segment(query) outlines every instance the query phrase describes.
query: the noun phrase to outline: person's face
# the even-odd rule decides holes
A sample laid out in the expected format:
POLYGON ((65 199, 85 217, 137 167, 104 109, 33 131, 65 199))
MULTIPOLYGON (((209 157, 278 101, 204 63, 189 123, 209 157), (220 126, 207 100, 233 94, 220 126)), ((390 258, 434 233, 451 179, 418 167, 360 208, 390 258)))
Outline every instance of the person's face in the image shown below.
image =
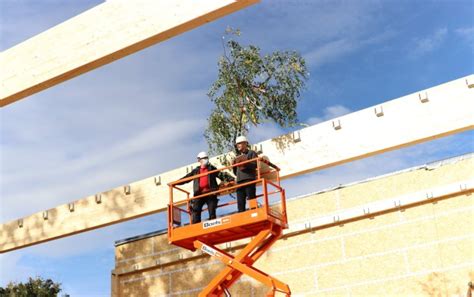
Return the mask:
POLYGON ((208 158, 198 158, 198 162, 202 165, 207 165, 208 163, 208 158))
POLYGON ((247 149, 248 145, 247 142, 239 142, 241 143, 237 143, 237 149, 240 151, 238 152, 243 152, 247 149))

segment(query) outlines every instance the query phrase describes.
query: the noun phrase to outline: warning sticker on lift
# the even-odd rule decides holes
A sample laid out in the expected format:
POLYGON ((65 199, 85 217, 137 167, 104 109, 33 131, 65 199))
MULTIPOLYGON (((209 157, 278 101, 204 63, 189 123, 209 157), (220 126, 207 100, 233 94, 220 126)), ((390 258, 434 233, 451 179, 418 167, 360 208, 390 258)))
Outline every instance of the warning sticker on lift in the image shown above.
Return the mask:
POLYGON ((202 251, 212 256, 219 257, 221 257, 221 254, 214 249, 204 244, 203 244, 201 248, 202 251))
POLYGON ((221 218, 208 221, 204 222, 203 223, 203 229, 205 229, 219 226, 225 224, 230 223, 230 217, 223 217, 225 218, 221 218))

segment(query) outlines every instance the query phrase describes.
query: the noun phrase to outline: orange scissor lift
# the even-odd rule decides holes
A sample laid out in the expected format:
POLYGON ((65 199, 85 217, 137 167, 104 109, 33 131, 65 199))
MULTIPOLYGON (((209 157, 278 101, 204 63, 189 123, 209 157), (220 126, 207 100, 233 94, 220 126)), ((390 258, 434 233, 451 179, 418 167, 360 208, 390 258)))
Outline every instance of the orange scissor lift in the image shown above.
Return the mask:
MULTIPOLYGON (((201 292, 198 296, 230 296, 228 290, 244 273, 271 288, 266 296, 275 296, 276 291, 290 297, 291 293, 288 285, 265 273, 252 266, 281 236, 283 229, 288 228, 286 209, 285 192, 280 185, 279 167, 260 157, 212 171, 176 181, 168 184, 170 188, 170 199, 168 207, 168 237, 170 243, 192 251, 199 249, 227 265, 201 292), (191 222, 190 201, 200 199, 213 195, 225 195, 235 191, 239 188, 251 184, 256 184, 261 193, 257 193, 256 198, 248 201, 250 207, 245 212, 233 213, 216 219, 194 224, 183 224, 183 215, 191 222), (181 188, 177 184, 195 179, 210 174, 244 165, 250 162, 257 162, 257 176, 256 180, 241 184, 234 185, 197 196, 191 198, 189 192, 181 188), (234 256, 216 247, 216 245, 242 239, 252 237, 248 243, 238 254, 234 256), (276 197, 277 203, 270 204, 270 200, 276 197), (177 196, 174 191, 180 192, 177 196)), ((236 205, 236 200, 218 205, 218 208, 236 205)))

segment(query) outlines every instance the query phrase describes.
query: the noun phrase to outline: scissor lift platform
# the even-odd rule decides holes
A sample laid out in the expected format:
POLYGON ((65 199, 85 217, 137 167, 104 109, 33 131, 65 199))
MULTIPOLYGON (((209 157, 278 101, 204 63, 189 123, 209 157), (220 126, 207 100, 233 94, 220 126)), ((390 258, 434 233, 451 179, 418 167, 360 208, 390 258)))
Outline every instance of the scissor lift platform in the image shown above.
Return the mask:
POLYGON ((199 240, 209 244, 216 245, 254 236, 264 229, 271 229, 272 225, 279 225, 283 228, 287 227, 283 221, 267 213, 266 209, 262 208, 256 208, 240 213, 236 213, 212 220, 196 224, 187 225, 179 228, 174 228, 173 235, 172 244, 191 250, 195 250, 194 241, 199 240))
MULTIPOLYGON (((288 228, 286 211, 285 190, 280 186, 279 167, 260 157, 170 183, 170 203, 168 209, 168 235, 170 243, 193 251, 199 249, 224 263, 228 266, 213 279, 209 285, 198 296, 230 296, 228 289, 243 273, 267 285, 270 289, 268 296, 274 296, 276 292, 280 292, 288 296, 292 295, 288 285, 253 267, 253 263, 265 253, 277 239, 281 237, 283 229, 288 228), (261 194, 257 194, 255 198, 248 201, 249 209, 243 212, 230 214, 216 219, 188 225, 182 223, 182 213, 187 214, 191 222, 190 201, 197 199, 201 199, 210 195, 219 195, 228 194, 239 188, 255 183, 261 190, 261 194), (237 166, 243 166, 251 162, 257 162, 257 178, 253 181, 235 185, 191 198, 189 193, 177 185, 219 171, 227 170, 237 166), (216 245, 250 237, 253 238, 235 257, 216 247, 216 245), (174 190, 181 192, 181 198, 179 202, 174 202, 174 190), (278 195, 279 201, 270 205, 269 198, 273 195, 278 195)), ((220 205, 217 207, 226 207, 236 204, 235 201, 220 205)))

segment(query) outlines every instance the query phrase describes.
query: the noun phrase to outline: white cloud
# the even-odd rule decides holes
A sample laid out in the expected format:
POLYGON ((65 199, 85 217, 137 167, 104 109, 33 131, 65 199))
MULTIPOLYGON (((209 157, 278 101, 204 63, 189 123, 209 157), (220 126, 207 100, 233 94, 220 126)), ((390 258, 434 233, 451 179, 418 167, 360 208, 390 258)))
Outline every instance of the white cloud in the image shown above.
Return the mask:
POLYGON ((330 1, 299 1, 273 0, 271 1, 262 1, 262 3, 253 7, 261 18, 247 18, 243 28, 244 34, 249 34, 252 39, 261 40, 266 41, 271 44, 276 44, 281 48, 287 48, 289 44, 302 43, 303 40, 306 46, 323 43, 329 40, 336 40, 342 38, 340 37, 359 35, 371 30, 378 22, 378 16, 382 7, 380 1, 342 1, 338 0, 330 1), (257 30, 251 28, 262 27, 269 28, 264 35, 260 34, 257 30))
POLYGON ((257 143, 277 136, 281 135, 285 133, 285 130, 283 129, 275 123, 266 123, 256 127, 252 127, 249 132, 249 140, 253 143, 257 143))
POLYGON ((11 281, 21 280, 33 275, 34 271, 32 268, 27 266, 20 263, 21 259, 21 255, 18 253, 14 254, 13 252, 8 254, 0 254, 0 286, 4 286, 11 281))
MULTIPOLYGON (((53 167, 42 170, 42 178, 55 178, 65 174, 69 174, 87 170, 95 167, 99 167, 121 159, 125 159, 149 150, 157 150, 157 152, 177 146, 188 138, 203 130, 205 122, 200 119, 185 119, 181 120, 160 122, 152 126, 146 128, 133 134, 123 134, 123 140, 118 139, 104 148, 95 148, 74 158, 68 158, 65 156, 60 160, 55 163, 55 167, 61 167, 64 169, 59 172, 53 167)), ((12 174, 8 172, 3 176, 5 183, 17 183, 22 181, 34 179, 38 174, 32 171, 19 170, 12 174)), ((8 147, 4 149, 5 154, 13 155, 12 148, 8 147)), ((14 162, 17 164, 21 162, 14 162)))
POLYGON ((460 37, 472 47, 474 47, 474 27, 466 27, 462 28, 459 28, 455 30, 455 33, 460 37))
POLYGON ((448 33, 448 29, 446 28, 441 28, 437 30, 432 34, 424 38, 420 38, 415 40, 415 47, 413 50, 412 54, 415 55, 422 55, 433 51, 440 47, 441 45, 444 41, 445 40, 448 33))
POLYGON ((364 37, 366 33, 348 37, 344 35, 345 37, 325 43, 304 54, 304 56, 308 64, 313 67, 318 67, 325 64, 334 62, 357 51, 372 45, 379 44, 392 38, 396 35, 396 32, 392 30, 388 30, 369 37, 364 37))
MULTIPOLYGON (((192 145, 194 136, 202 131, 204 122, 199 119, 185 119, 180 121, 160 123, 128 137, 126 134, 123 141, 118 140, 106 148, 83 151, 79 157, 71 159, 65 156, 59 160, 55 161, 54 166, 42 168, 44 162, 38 162, 38 168, 28 167, 32 170, 20 170, 12 173, 3 171, 2 176, 2 184, 9 188, 4 191, 8 200, 3 201, 8 213, 2 215, 2 220, 9 220, 51 207, 133 181, 129 180, 134 176, 138 179, 147 177, 146 172, 151 175, 176 167, 176 163, 181 158, 181 166, 195 154, 192 145), (28 187, 24 187, 26 181, 28 181, 28 187), (150 162, 153 159, 156 163, 150 162)), ((26 155, 29 151, 24 149, 26 155)))
POLYGON ((304 56, 308 64, 312 66, 320 66, 324 64, 332 62, 349 53, 350 53, 359 48, 359 45, 353 40, 343 39, 333 41, 325 44, 308 53, 304 56))
POLYGON ((342 116, 351 112, 353 111, 342 105, 335 105, 324 108, 323 113, 323 115, 319 117, 313 117, 309 118, 306 122, 310 125, 314 125, 334 118, 342 116))

